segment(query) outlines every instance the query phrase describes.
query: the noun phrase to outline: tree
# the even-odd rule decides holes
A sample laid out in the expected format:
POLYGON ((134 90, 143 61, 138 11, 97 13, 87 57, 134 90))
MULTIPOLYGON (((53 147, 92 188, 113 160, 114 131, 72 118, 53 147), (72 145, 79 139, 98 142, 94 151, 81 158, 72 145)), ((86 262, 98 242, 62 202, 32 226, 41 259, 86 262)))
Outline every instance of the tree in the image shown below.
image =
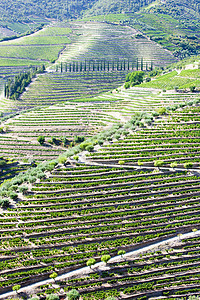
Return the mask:
POLYGON ((86 146, 85 150, 89 152, 92 152, 94 150, 94 146, 92 144, 87 146, 86 146))
POLYGON ((112 296, 108 296, 105 300, 118 300, 116 298, 112 296))
POLYGON ((164 162, 165 161, 159 160, 155 161, 154 162, 154 166, 159 168, 159 167, 163 166, 164 162))
POLYGON ((45 137, 43 136, 39 136, 37 139, 37 141, 41 144, 39 145, 43 145, 45 141, 45 137))
POLYGON ((122 258, 123 256, 126 252, 125 250, 124 250, 119 250, 118 252, 118 256, 119 254, 122 258))
POLYGON ((188 169, 193 167, 193 164, 190 162, 186 162, 188 163, 184 163, 184 168, 188 169))
POLYGON ((67 293, 67 296, 68 300, 78 300, 80 298, 80 294, 79 293, 76 289, 72 289, 71 291, 67 293))
POLYGON ((193 92, 195 91, 195 86, 190 86, 190 91, 193 92))
POLYGON ((59 275, 55 272, 52 273, 52 275, 51 273, 49 277, 55 281, 55 278, 59 275))
POLYGON ((101 257, 101 261, 107 264, 108 260, 109 261, 111 257, 110 255, 104 255, 101 257))
POLYGON ((12 288, 13 291, 17 291, 15 292, 18 293, 19 289, 20 291, 21 285, 14 285, 12 288))
POLYGON ((88 260, 86 264, 88 266, 91 268, 91 266, 95 264, 96 262, 97 261, 93 258, 92 258, 88 260))
POLYGON ((138 166, 142 166, 143 164, 143 162, 139 160, 138 160, 137 164, 138 162, 138 166))
POLYGON ((142 83, 143 82, 143 78, 145 73, 142 71, 134 71, 136 72, 129 73, 126 77, 126 82, 130 82, 131 86, 137 85, 142 83))
POLYGON ((157 110, 157 112, 160 116, 161 115, 165 114, 166 112, 166 108, 164 107, 160 108, 157 110))
POLYGON ((177 162, 172 162, 170 165, 171 168, 173 168, 177 167, 177 162))
POLYGON ((119 165, 124 165, 125 163, 125 161, 121 160, 119 161, 118 162, 119 165))

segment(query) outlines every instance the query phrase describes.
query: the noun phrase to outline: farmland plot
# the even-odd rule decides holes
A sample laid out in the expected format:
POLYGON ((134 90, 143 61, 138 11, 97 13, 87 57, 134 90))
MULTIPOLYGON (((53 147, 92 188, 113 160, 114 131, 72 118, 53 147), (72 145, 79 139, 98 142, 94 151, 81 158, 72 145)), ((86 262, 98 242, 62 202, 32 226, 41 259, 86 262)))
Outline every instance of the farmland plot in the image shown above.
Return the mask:
MULTIPOLYGON (((109 254, 114 257, 120 249, 131 250, 191 231, 199 226, 199 195, 200 187, 198 171, 194 169, 199 163, 199 106, 189 106, 164 117, 154 120, 155 126, 139 129, 134 134, 103 147, 101 151, 95 152, 86 158, 86 163, 90 158, 90 164, 95 163, 99 165, 82 165, 70 166, 58 165, 46 176, 42 173, 39 181, 28 186, 27 195, 18 194, 19 198, 14 206, 2 215, 2 226, 0 242, 2 260, 0 286, 1 292, 8 290, 16 283, 23 284, 46 278, 54 271, 60 274, 84 266, 89 258, 95 258, 98 262, 103 254, 109 254), (173 162, 177 162, 177 167, 156 169, 152 163, 159 159, 164 161, 164 168, 173 162), (182 168, 182 164, 188 161, 192 163, 189 170, 182 168), (124 164, 120 168, 119 160, 123 160, 124 164), (142 163, 139 167, 138 160, 142 163), (153 168, 148 169, 148 165, 153 168)), ((121 299, 129 295, 139 299, 147 299, 154 295, 184 295, 188 291, 195 292, 199 291, 198 267, 199 263, 198 239, 179 242, 169 253, 164 249, 156 254, 150 253, 139 258, 134 258, 132 263, 124 262, 110 266, 108 273, 102 273, 98 275, 98 285, 94 276, 84 279, 60 283, 65 292, 75 286, 85 299, 103 299, 112 293, 121 299), (167 286, 169 293, 165 294, 167 286), (189 273, 194 270, 195 275, 189 273)), ((46 286, 37 292, 42 294, 57 290, 46 286)))
POLYGON ((62 53, 58 61, 65 61, 78 60, 83 61, 86 59, 105 59, 109 60, 123 58, 121 59, 127 58, 131 59, 142 58, 144 59, 144 63, 153 61, 155 66, 162 66, 177 61, 171 54, 171 53, 163 49, 155 43, 145 38, 139 39, 134 38, 137 32, 137 31, 128 27, 95 22, 80 22, 76 23, 72 23, 73 31, 80 37, 66 47, 66 48, 62 53))

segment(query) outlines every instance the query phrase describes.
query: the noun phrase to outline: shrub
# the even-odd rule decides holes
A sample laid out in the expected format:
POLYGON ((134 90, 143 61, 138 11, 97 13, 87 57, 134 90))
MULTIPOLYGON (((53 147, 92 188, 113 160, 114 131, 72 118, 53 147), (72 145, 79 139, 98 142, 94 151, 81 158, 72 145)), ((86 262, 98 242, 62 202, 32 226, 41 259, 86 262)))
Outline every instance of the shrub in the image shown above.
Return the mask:
POLYGON ((78 300, 80 297, 80 295, 78 291, 74 289, 71 290, 71 291, 67 293, 67 296, 68 300, 78 300))
POLYGON ((111 257, 110 255, 104 255, 101 257, 101 261, 107 264, 107 263, 111 257))
POLYGON ((177 162, 172 162, 170 165, 171 168, 173 168, 177 167, 177 162))
POLYGON ((81 136, 76 136, 74 139, 75 143, 82 143, 85 139, 85 137, 81 136))
POLYGON ((94 150, 94 146, 92 144, 87 146, 86 146, 85 150, 91 152, 94 150))
POLYGON ((46 167, 46 170, 51 171, 54 169, 57 164, 57 161, 51 161, 51 163, 50 161, 46 167))
POLYGON ((166 112, 166 108, 164 107, 160 108, 157 110, 157 112, 160 116, 161 115, 165 114, 166 112))
POLYGON ((86 265, 90 267, 96 263, 96 260, 93 258, 89 259, 86 264, 86 265))
POLYGON ((55 278, 59 275, 55 272, 51 273, 53 274, 50 274, 49 278, 50 276, 50 278, 55 280, 55 278))
POLYGON ((185 163, 184 164, 184 168, 189 169, 187 168, 192 168, 193 167, 193 163, 189 162, 185 163))
POLYGON ((121 160, 119 160, 118 163, 120 165, 124 165, 125 163, 125 161, 121 160))
POLYGON ((142 164, 144 163, 138 160, 137 164, 138 162, 138 166, 144 165, 142 164))
POLYGON ((17 294, 18 291, 21 287, 21 285, 14 285, 12 288, 13 291, 16 291, 17 294))
POLYGON ((9 207, 10 203, 8 199, 0 199, 0 205, 2 208, 6 208, 9 207))
POLYGON ((193 92, 195 91, 195 86, 190 86, 190 91, 193 92))
POLYGON ((125 250, 120 250, 118 251, 118 255, 124 256, 123 255, 127 252, 125 250))
POLYGON ((163 166, 164 162, 165 161, 159 160, 155 161, 154 160, 154 165, 155 167, 159 167, 163 166))
POLYGON ((4 160, 0 160, 0 168, 5 166, 6 165, 6 161, 4 160))
POLYGON ((148 76, 146 79, 146 82, 150 82, 151 80, 150 76, 149 78, 148 76))
POLYGON ((25 185, 23 185, 19 187, 19 192, 23 194, 26 194, 28 190, 28 187, 25 185))
POLYGON ((41 144, 39 145, 43 145, 45 141, 45 137, 43 136, 39 136, 37 139, 37 141, 41 144))
POLYGON ((154 112, 153 111, 152 116, 155 117, 159 116, 159 113, 158 112, 154 112))
POLYGON ((104 141, 102 140, 98 140, 98 143, 101 147, 104 143, 104 141))
POLYGON ((10 191, 12 192, 9 192, 8 196, 9 194, 9 196, 12 200, 16 200, 18 197, 17 193, 10 191))
POLYGON ((67 157, 63 156, 60 156, 58 159, 59 163, 61 164, 65 164, 67 160, 67 157))
POLYGON ((124 85, 125 90, 126 89, 130 88, 130 83, 128 82, 127 81, 124 85))
POLYGON ((134 86, 134 85, 141 84, 143 82, 143 78, 145 73, 142 71, 134 71, 136 72, 129 73, 126 77, 126 82, 131 82, 131 85, 134 86))

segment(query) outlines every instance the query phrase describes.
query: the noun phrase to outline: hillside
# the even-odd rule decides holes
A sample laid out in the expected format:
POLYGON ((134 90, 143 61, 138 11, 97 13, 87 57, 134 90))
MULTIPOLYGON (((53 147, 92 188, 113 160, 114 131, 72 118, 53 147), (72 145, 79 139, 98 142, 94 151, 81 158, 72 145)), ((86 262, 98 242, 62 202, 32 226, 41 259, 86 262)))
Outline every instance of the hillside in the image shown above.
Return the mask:
POLYGON ((0 1, 0 55, 0 300, 197 300, 200 293, 200 201, 200 54, 200 29, 199 0, 183 1, 164 0, 160 1, 142 0, 80 0, 32 1, 12 0, 0 1))

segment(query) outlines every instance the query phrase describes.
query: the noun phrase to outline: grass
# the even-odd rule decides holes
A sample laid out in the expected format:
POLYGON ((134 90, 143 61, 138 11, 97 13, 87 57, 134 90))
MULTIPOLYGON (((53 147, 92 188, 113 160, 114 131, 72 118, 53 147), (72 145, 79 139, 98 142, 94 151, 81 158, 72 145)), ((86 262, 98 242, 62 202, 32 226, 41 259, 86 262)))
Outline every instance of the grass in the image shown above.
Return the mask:
POLYGON ((47 27, 37 33, 37 36, 44 35, 56 36, 58 35, 60 36, 64 35, 68 35, 68 34, 72 33, 72 29, 65 27, 47 27))
POLYGON ((48 45, 46 46, 17 46, 13 47, 9 46, 0 46, 0 50, 1 56, 3 56, 9 58, 13 57, 14 58, 23 58, 37 60, 39 61, 44 60, 49 61, 47 60, 55 59, 57 58, 59 51, 64 47, 62 46, 52 46, 48 45))
POLYGON ((16 58, 18 59, 6 58, 0 58, 0 65, 1 67, 14 66, 23 66, 32 65, 36 65, 40 64, 40 62, 36 60, 22 59, 16 58))
POLYGON ((24 37, 14 40, 3 42, 2 41, 1 46, 8 45, 41 45, 62 44, 66 44, 70 43, 70 41, 68 37, 62 36, 45 36, 35 34, 35 35, 28 36, 24 37))
POLYGON ((195 78, 199 78, 199 70, 184 70, 178 75, 177 71, 173 71, 167 74, 159 76, 159 77, 152 81, 147 83, 145 82, 140 85, 141 87, 148 88, 164 89, 169 90, 173 89, 177 87, 181 89, 188 88, 192 86, 200 87, 200 80, 196 80, 195 78))

